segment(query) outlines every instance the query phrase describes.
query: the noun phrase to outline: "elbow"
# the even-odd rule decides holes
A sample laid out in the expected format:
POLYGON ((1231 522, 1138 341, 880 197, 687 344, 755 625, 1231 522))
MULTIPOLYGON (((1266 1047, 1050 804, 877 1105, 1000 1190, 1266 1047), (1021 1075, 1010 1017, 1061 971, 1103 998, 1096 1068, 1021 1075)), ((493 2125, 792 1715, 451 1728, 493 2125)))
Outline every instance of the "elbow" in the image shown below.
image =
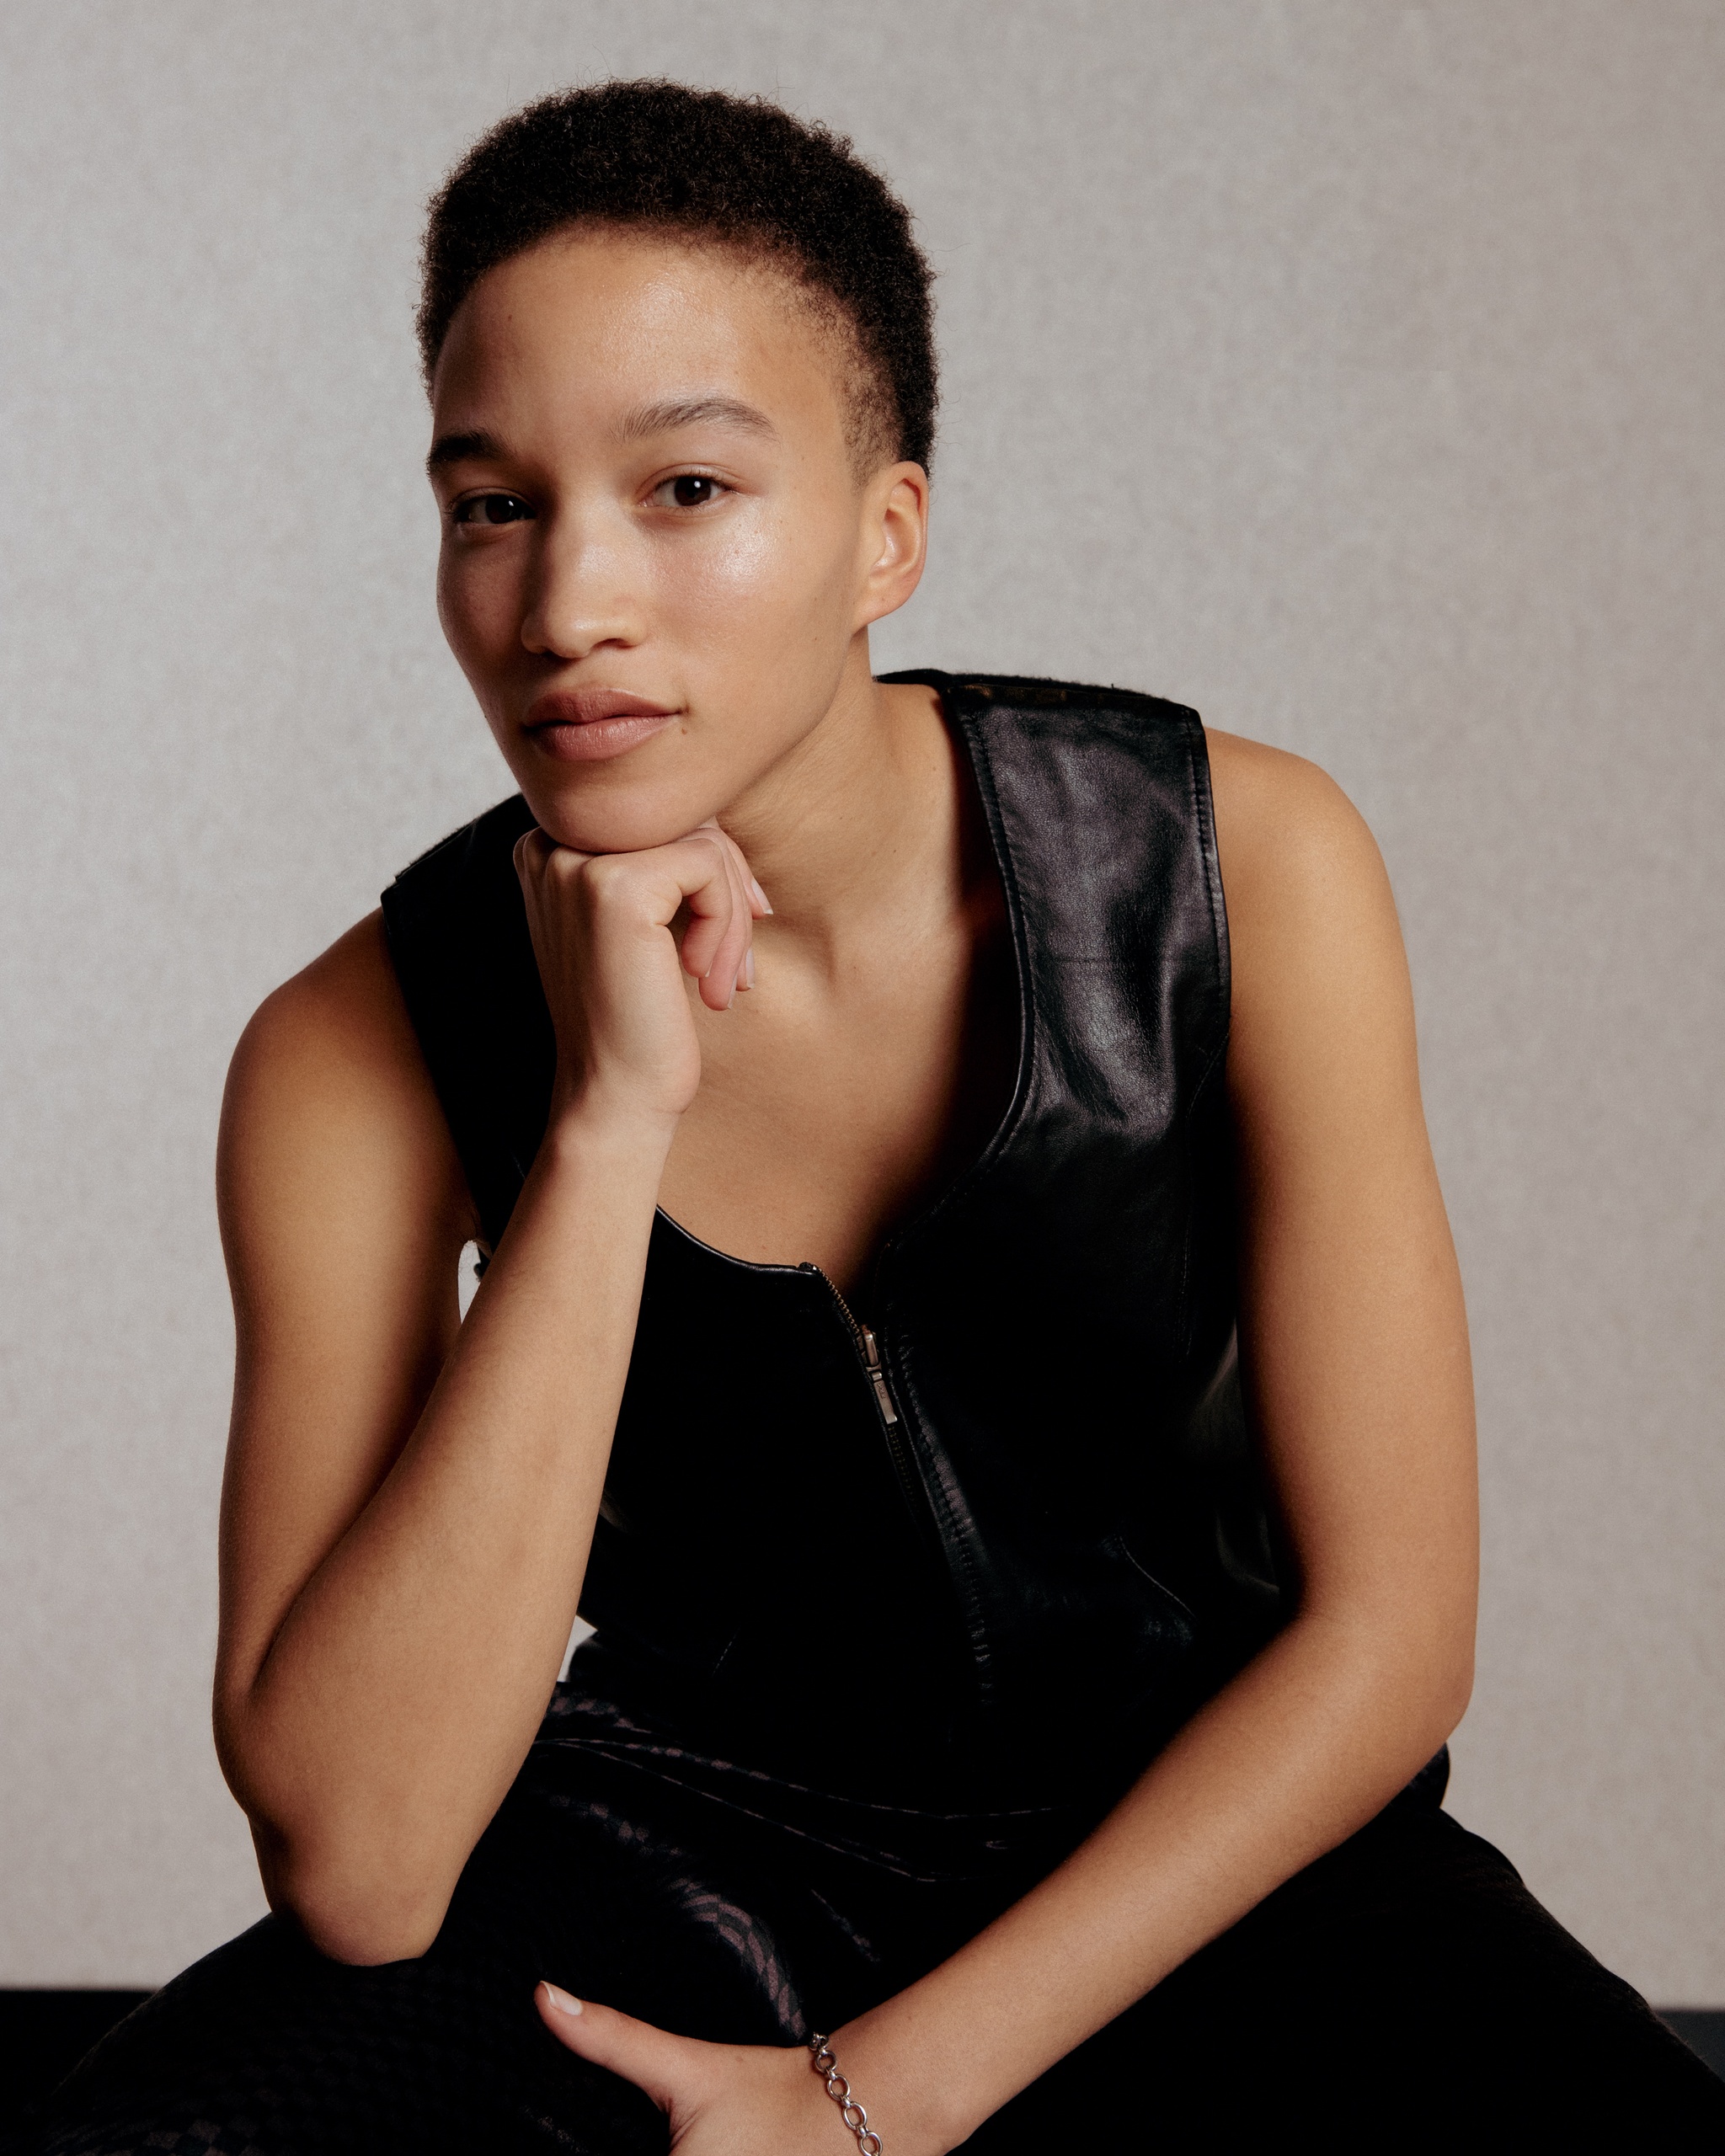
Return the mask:
POLYGON ((1296 1626, 1310 1625, 1341 1687, 1401 1755, 1421 1765, 1441 1748, 1461 1721, 1471 1700, 1475 1673, 1474 1629, 1471 1613, 1370 1601, 1346 1607, 1306 1605, 1294 1621, 1296 1626))
POLYGON ((450 1893, 398 1872, 298 1852, 281 1841, 270 1857, 264 1854, 264 1837, 254 1828, 266 1895, 273 1911, 293 1924, 320 1955, 345 1965, 369 1967, 419 1958, 433 1945, 446 1911, 450 1893))
POLYGON ((1470 1705, 1475 1678, 1476 1607, 1472 1593, 1438 1596, 1411 1625, 1408 1643, 1414 1653, 1421 1693, 1432 1724, 1434 1751, 1456 1729, 1470 1705))
POLYGON ((1398 1700, 1402 1747, 1421 1764, 1433 1757, 1459 1726, 1470 1702, 1475 1677, 1472 1630, 1437 1627, 1423 1639, 1404 1640, 1386 1666, 1379 1662, 1370 1678, 1376 1695, 1398 1700))
POLYGON ((248 1820, 265 1896, 272 1912, 294 1926, 316 1951, 333 1961, 355 1966, 373 1966, 420 1957, 440 1930, 453 1890, 454 1876, 429 1860, 415 1862, 404 1853, 401 1834, 360 1835, 327 1817, 296 1817, 290 1806, 260 1802, 256 1789, 235 1789, 248 1820))
POLYGON ((1455 1644, 1439 1658, 1433 1673, 1432 1691, 1434 1717, 1439 1729, 1439 1742, 1445 1742, 1461 1723, 1470 1704, 1475 1679, 1475 1651, 1471 1628, 1466 1637, 1455 1644))
POLYGON ((352 1967, 376 1967, 420 1958, 430 1948, 440 1927, 436 1921, 421 1921, 414 1912, 357 1905, 350 1898, 312 1897, 278 1913, 287 1915, 318 1953, 332 1961, 352 1967))
POLYGON ((462 1861, 441 1844, 430 1844, 398 1805, 369 1803, 355 1790, 312 1791, 302 1775, 286 1775, 279 1758, 272 1757, 218 1710, 216 1729, 217 1753, 230 1788, 248 1817, 266 1898, 273 1913, 291 1923, 323 1956, 353 1966, 374 1966, 422 1956, 438 1935, 462 1861))

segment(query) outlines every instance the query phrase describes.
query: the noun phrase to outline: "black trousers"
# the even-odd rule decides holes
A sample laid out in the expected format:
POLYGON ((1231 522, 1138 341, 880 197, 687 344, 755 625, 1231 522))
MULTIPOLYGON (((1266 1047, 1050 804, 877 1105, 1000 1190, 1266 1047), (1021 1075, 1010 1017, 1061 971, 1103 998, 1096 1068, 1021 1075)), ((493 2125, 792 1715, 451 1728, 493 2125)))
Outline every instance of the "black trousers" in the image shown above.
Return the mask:
MULTIPOLYGON (((184 1973, 113 2031, 4 2148, 13 2156, 662 2156, 666 2122, 638 2090, 568 2053, 540 2026, 531 1994, 541 1977, 686 2033, 730 2041, 791 2043, 895 1991, 970 1935, 1027 1882, 916 1876, 750 1822, 746 1802, 720 1807, 628 1770, 587 1762, 578 1790, 519 1787, 473 1854, 440 1936, 424 1958, 366 1969, 326 1961, 278 1919, 266 1920, 184 1973)), ((1330 2151, 1725 2150, 1725 2086, 1530 1897, 1508 1860, 1424 1798, 1410 1793, 1266 1902, 990 2120, 965 2146, 979 2156, 1103 2156, 1322 2147, 1330 2151)))

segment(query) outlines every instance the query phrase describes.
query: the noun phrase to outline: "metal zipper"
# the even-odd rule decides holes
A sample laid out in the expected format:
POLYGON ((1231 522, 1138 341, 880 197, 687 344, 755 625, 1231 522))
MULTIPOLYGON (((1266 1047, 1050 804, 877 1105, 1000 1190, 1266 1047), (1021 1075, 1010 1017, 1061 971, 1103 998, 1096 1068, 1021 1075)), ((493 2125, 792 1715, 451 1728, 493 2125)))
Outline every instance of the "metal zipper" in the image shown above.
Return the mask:
POLYGON ((951 1562, 932 1496, 915 1461, 889 1386, 878 1341, 872 1329, 861 1323, 824 1267, 805 1260, 798 1269, 820 1278, 852 1337, 852 1342, 873 1391, 888 1453, 916 1532, 924 1538, 940 1577, 951 1586, 951 1562))
POLYGON ((871 1384, 883 1422, 890 1429, 897 1425, 900 1419, 884 1368, 876 1337, 872 1330, 857 1320, 841 1293, 820 1266, 807 1261, 801 1268, 817 1275, 825 1284, 849 1328, 871 1384))
POLYGON ((863 1326, 860 1330, 866 1364, 884 1422, 889 1427, 896 1424, 898 1417, 884 1371, 881 1366, 877 1343, 872 1330, 863 1326))
POLYGON ((891 1392, 878 1342, 873 1330, 861 1323, 831 1278, 820 1265, 806 1260, 798 1268, 821 1279, 851 1333, 854 1347, 873 1391, 889 1454, 905 1502, 921 1531, 932 1536, 935 1550, 944 1561, 943 1543, 932 1501, 906 1441, 905 1432, 891 1392))

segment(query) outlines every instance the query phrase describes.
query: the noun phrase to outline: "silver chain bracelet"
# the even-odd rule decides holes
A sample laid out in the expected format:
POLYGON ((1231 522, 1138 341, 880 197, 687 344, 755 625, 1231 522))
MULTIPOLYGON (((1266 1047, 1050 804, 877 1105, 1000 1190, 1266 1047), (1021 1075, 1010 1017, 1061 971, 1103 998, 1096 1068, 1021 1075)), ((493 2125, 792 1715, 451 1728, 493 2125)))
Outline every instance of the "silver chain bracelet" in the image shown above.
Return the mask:
POLYGON ((855 2135, 860 2156, 882 2156, 883 2145, 879 2134, 868 2127, 866 2110, 852 2095, 848 2080, 840 2071, 827 2036, 815 2035, 807 2042, 814 2071, 823 2077, 827 2095, 838 2106, 843 2124, 855 2135))

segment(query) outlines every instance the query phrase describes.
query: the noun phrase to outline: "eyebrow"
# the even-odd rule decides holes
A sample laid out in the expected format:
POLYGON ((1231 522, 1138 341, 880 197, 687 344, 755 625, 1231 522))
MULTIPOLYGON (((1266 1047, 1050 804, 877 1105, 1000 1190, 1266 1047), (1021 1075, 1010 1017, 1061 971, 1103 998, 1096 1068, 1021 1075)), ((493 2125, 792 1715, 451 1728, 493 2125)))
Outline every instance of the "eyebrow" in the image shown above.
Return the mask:
POLYGON ((502 446, 495 436, 482 430, 446 433, 435 440, 425 462, 428 476, 446 466, 467 460, 499 460, 503 455, 502 446))
POLYGON ((625 417, 617 430, 619 439, 628 441, 702 424, 730 425, 776 438, 778 431, 764 411, 740 400, 719 394, 682 399, 671 399, 639 407, 625 417))
MULTIPOLYGON (((729 425, 777 439, 778 430, 766 413, 744 401, 721 395, 665 400, 637 408, 624 417, 617 430, 617 438, 628 442, 698 424, 729 425)), ((506 453, 499 438, 483 429, 447 433, 435 439, 425 461, 428 475, 455 463, 470 461, 500 461, 506 453)))

